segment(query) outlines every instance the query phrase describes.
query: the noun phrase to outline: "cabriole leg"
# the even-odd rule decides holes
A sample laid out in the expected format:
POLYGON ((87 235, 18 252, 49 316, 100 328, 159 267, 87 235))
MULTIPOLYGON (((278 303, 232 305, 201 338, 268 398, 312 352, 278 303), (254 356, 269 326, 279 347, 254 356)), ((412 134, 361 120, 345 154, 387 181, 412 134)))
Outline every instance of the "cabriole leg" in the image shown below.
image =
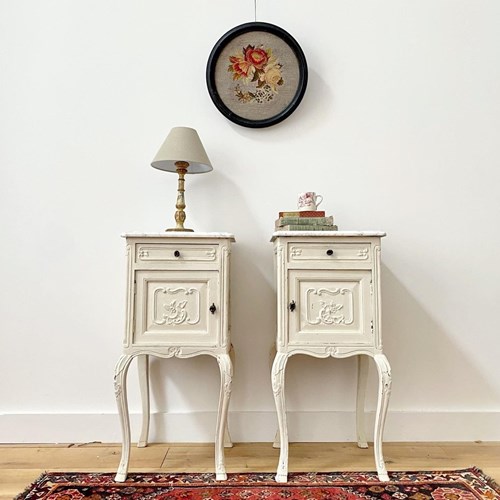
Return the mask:
POLYGON ((272 387, 276 406, 280 437, 280 454, 277 472, 275 478, 277 482, 287 482, 288 466, 288 440, 286 415, 285 392, 285 370, 288 357, 288 354, 278 352, 273 363, 272 370, 272 387))
POLYGON ((149 355, 139 355, 137 359, 140 391, 142 404, 142 425, 140 438, 137 445, 139 447, 146 447, 148 443, 148 439, 150 419, 150 399, 149 376, 149 355))
POLYGON ((130 453, 130 427, 128 407, 126 381, 128 369, 133 356, 129 355, 122 355, 115 367, 114 381, 115 393, 121 426, 122 436, 122 451, 121 460, 114 481, 121 482, 125 481, 127 476, 130 453))
POLYGON ((383 434, 391 389, 391 372, 389 363, 386 357, 382 354, 374 355, 374 360, 376 364, 379 377, 379 382, 378 399, 375 422, 374 443, 374 453, 378 476, 381 481, 388 481, 389 479, 383 456, 382 448, 383 434))
MULTIPOLYGON (((276 356, 277 351, 276 346, 273 342, 272 348, 271 346, 269 361, 270 361, 270 367, 272 373, 272 368, 273 362, 276 356)), ((273 448, 280 448, 280 438, 279 429, 277 429, 275 435, 273 443, 273 448)))
MULTIPOLYGON (((233 443, 230 434, 229 430, 228 419, 226 419, 226 424, 224 432, 224 448, 231 448, 233 447, 233 443)), ((232 365, 232 369, 234 370, 235 362, 235 352, 232 344, 231 343, 229 354, 232 365)))
POLYGON ((356 420, 357 442, 359 448, 368 448, 368 445, 366 437, 365 424, 365 402, 368 372, 368 356, 364 355, 357 355, 358 368, 357 372, 357 386, 356 409, 356 420))
POLYGON ((226 480, 227 476, 225 468, 224 449, 224 435, 227 429, 227 418, 230 396, 231 392, 232 378, 233 373, 231 360, 229 354, 221 354, 216 357, 219 365, 221 377, 221 381, 218 412, 216 429, 215 446, 215 460, 216 480, 226 480))

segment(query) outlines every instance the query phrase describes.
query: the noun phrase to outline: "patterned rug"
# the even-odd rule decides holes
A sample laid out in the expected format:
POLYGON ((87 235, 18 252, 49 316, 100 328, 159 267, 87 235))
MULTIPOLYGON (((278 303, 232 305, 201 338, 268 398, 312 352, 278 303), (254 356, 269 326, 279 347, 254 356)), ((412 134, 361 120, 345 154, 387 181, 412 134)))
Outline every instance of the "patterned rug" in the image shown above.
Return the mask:
POLYGON ((19 495, 16 499, 69 500, 86 498, 94 500, 145 499, 149 500, 186 499, 220 500, 237 499, 249 500, 254 499, 279 500, 315 499, 354 500, 361 499, 408 500, 451 500, 500 499, 500 487, 475 467, 466 470, 423 472, 391 472, 389 482, 380 482, 373 472, 347 473, 289 473, 289 482, 285 484, 275 483, 273 473, 228 474, 228 481, 216 482, 212 473, 186 474, 131 473, 125 483, 116 483, 113 479, 114 474, 102 473, 63 473, 49 472, 41 475, 29 489, 19 495))

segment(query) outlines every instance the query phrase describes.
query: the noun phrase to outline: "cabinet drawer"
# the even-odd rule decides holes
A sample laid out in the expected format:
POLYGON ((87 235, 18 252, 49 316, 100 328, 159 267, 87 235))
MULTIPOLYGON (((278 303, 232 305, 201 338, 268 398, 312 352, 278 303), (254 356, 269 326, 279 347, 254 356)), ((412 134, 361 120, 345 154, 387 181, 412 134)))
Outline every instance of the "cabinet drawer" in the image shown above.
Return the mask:
POLYGON ((312 243, 290 243, 288 247, 288 261, 291 263, 303 263, 306 261, 315 262, 319 262, 323 265, 336 262, 352 262, 357 261, 370 263, 372 259, 371 250, 371 246, 369 242, 346 243, 310 242, 312 243))
POLYGON ((187 243, 173 244, 150 243, 146 244, 137 244, 135 259, 137 263, 162 262, 215 262, 217 259, 218 249, 218 245, 214 244, 208 244, 204 245, 196 244, 185 244, 187 243))

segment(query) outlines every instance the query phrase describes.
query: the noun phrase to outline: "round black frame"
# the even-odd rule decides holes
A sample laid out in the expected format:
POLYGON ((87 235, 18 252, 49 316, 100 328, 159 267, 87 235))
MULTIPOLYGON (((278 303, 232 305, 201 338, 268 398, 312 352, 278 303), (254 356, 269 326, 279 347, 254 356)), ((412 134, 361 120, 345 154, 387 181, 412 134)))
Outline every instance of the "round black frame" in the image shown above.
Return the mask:
POLYGON ((239 125, 251 128, 262 128, 277 124, 290 116, 300 103, 304 95, 307 86, 308 76, 308 70, 305 56, 297 41, 287 32, 283 29, 273 24, 262 22, 250 22, 235 27, 222 36, 211 51, 207 64, 206 73, 206 79, 208 91, 213 102, 219 111, 229 120, 239 125), (221 53, 225 46, 236 37, 242 34, 253 31, 268 32, 282 39, 291 49, 297 58, 299 69, 299 81, 296 93, 289 105, 280 112, 272 117, 261 120, 251 120, 240 116, 236 114, 224 104, 219 95, 215 79, 215 70, 216 64, 221 53))

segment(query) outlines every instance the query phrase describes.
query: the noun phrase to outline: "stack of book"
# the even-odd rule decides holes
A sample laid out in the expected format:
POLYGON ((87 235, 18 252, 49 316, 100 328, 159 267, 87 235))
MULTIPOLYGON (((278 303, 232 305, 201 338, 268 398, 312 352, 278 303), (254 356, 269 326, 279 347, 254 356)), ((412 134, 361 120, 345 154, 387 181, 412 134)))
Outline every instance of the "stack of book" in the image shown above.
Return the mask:
POLYGON ((279 217, 275 222, 275 231, 334 231, 338 229, 334 222, 333 216, 325 216, 325 211, 288 211, 284 212, 279 212, 279 217))

